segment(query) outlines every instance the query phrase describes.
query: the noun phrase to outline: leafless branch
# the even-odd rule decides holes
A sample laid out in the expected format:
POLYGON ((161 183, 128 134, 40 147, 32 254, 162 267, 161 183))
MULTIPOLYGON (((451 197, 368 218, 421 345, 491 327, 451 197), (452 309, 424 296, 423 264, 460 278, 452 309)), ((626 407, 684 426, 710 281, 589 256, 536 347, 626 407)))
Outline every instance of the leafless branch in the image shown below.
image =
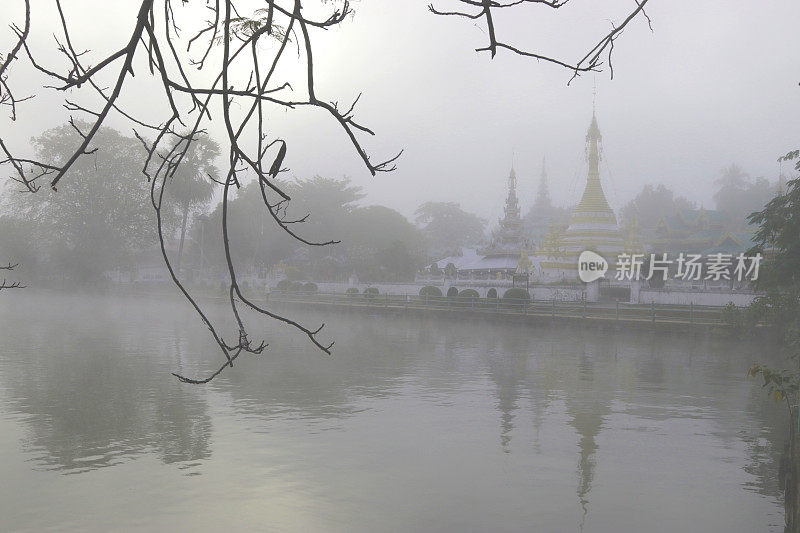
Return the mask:
POLYGON ((570 61, 542 53, 530 51, 503 41, 498 37, 494 15, 497 10, 513 8, 521 8, 527 5, 537 5, 553 9, 558 9, 568 4, 569 0, 514 0, 506 2, 495 0, 453 0, 463 9, 449 10, 440 10, 430 3, 428 9, 436 15, 461 17, 476 20, 483 19, 486 25, 488 40, 488 45, 475 49, 479 52, 488 51, 493 59, 499 49, 505 50, 521 56, 527 57, 553 64, 573 72, 573 74, 568 83, 582 73, 601 70, 605 60, 607 62, 613 79, 612 54, 615 40, 619 37, 630 22, 640 14, 645 18, 652 32, 652 22, 645 10, 645 6, 649 0, 634 0, 636 6, 619 25, 612 24, 611 30, 606 34, 578 61, 570 61))
MULTIPOLYGON (((19 289, 26 287, 20 283, 22 282, 8 282, 4 277, 0 283, 0 290, 7 289, 19 289)), ((13 264, 9 262, 6 266, 0 266, 0 270, 13 271, 19 264, 13 264)))
MULTIPOLYGON (((54 191, 78 160, 104 147, 92 145, 99 131, 112 117, 130 121, 143 150, 142 172, 150 182, 151 203, 155 211, 161 253, 172 280, 204 323, 224 357, 224 364, 208 377, 199 380, 175 374, 184 383, 208 383, 244 353, 259 355, 267 346, 266 342, 252 342, 240 312, 243 307, 296 328, 323 352, 329 353, 333 344, 318 340, 323 326, 310 328, 291 318, 282 316, 249 299, 241 290, 229 243, 237 237, 229 233, 230 190, 241 186, 243 180, 257 179, 262 192, 263 207, 277 225, 300 242, 313 246, 325 246, 339 241, 317 242, 304 238, 298 228, 309 217, 288 218, 285 211, 291 199, 277 179, 288 150, 285 140, 269 137, 266 119, 268 107, 290 109, 313 107, 336 120, 370 174, 392 170, 398 156, 374 164, 361 143, 360 134, 375 135, 371 129, 354 120, 355 101, 345 113, 317 96, 314 81, 313 33, 339 25, 352 12, 346 0, 333 7, 328 17, 318 21, 304 16, 300 0, 264 0, 265 7, 244 15, 236 0, 215 0, 202 5, 171 0, 139 0, 124 44, 99 53, 100 60, 89 66, 89 51, 77 48, 70 29, 69 3, 54 1, 61 34, 56 37, 56 49, 67 64, 64 69, 43 64, 28 41, 31 16, 31 4, 26 0, 25 29, 16 31, 19 40, 0 66, 0 86, 8 96, 6 68, 23 51, 31 66, 43 77, 42 87, 71 95, 63 100, 64 108, 88 118, 88 123, 70 119, 69 124, 78 134, 78 142, 67 159, 58 163, 14 155, 0 137, 0 168, 6 164, 13 172, 12 179, 22 184, 28 192, 36 192, 44 178, 54 191), (237 325, 236 344, 226 344, 218 329, 179 277, 167 252, 163 215, 166 184, 175 175, 193 143, 202 135, 212 118, 223 121, 227 134, 228 166, 223 178, 208 177, 222 188, 222 235, 229 280, 228 305, 237 325), (156 121, 123 109, 121 96, 133 87, 135 74, 148 75, 159 83, 166 114, 156 121), (303 83, 305 95, 297 95, 289 81, 275 79, 278 62, 294 60, 286 52, 292 36, 299 37, 298 44, 306 69, 303 83), (181 38, 179 18, 191 21, 199 8, 211 14, 196 33, 181 38), (99 109, 79 102, 84 91, 102 98, 99 109), (188 67, 203 71, 213 69, 210 83, 207 73, 194 80, 188 67), (114 82, 107 91, 101 78, 113 73, 114 82), (281 199, 276 203, 268 200, 268 192, 281 199), (134 72, 144 64, 146 72, 134 72), (242 79, 241 71, 250 72, 242 79)), ((22 101, 9 96, 12 105, 22 101)))

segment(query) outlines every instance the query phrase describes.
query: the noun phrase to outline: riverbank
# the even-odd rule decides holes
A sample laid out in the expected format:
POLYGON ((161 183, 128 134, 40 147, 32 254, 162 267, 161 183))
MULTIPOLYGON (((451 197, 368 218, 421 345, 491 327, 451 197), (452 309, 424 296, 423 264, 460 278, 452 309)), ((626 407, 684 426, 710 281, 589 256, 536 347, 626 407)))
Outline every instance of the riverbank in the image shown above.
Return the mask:
MULTIPOLYGON (((412 315, 470 321, 513 323, 532 326, 545 326, 553 324, 584 329, 623 331, 652 331, 676 334, 709 335, 730 337, 733 329, 725 322, 721 309, 684 306, 614 304, 595 304, 584 302, 550 302, 494 300, 490 301, 473 299, 467 300, 440 298, 429 299, 381 296, 372 299, 354 296, 322 294, 316 295, 273 295, 268 300, 271 308, 281 307, 303 309, 316 309, 339 313, 395 315, 412 315)), ((766 328, 756 328, 760 336, 766 332, 766 328)))

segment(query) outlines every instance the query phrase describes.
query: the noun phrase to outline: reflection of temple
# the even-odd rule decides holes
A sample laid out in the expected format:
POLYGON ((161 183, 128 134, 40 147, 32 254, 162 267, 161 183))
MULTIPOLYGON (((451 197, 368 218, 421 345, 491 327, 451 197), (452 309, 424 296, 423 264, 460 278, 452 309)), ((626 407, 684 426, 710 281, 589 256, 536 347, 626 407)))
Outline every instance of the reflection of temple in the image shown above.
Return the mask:
POLYGON ((497 346, 486 347, 488 376, 494 385, 500 436, 499 443, 504 453, 530 453, 525 449, 529 441, 524 440, 526 421, 518 413, 525 414, 527 401, 533 418, 531 426, 534 431, 533 450, 537 452, 538 430, 553 401, 564 405, 566 412, 566 422, 574 431, 577 438, 575 465, 577 478, 574 490, 580 509, 581 530, 589 510, 589 502, 597 468, 598 439, 612 410, 612 404, 620 388, 619 380, 630 383, 627 366, 621 365, 609 373, 607 362, 615 356, 616 348, 614 341, 560 341, 553 343, 521 337, 502 337, 497 346), (514 434, 521 431, 524 439, 512 447, 514 434))
POLYGON ((577 496, 583 511, 583 521, 588 513, 589 496, 595 476, 596 464, 597 438, 602 430, 605 418, 610 414, 614 393, 608 391, 613 388, 601 379, 596 384, 595 359, 604 354, 593 345, 588 343, 583 345, 583 353, 579 356, 577 372, 578 381, 572 393, 566 398, 567 410, 571 419, 569 423, 579 435, 578 447, 579 459, 577 470, 578 478, 577 496))
POLYGON ((615 213, 608 203, 601 184, 599 166, 601 156, 600 145, 602 138, 595 114, 586 135, 588 167, 587 181, 581 200, 572 212, 569 225, 563 233, 556 227, 552 228, 537 252, 545 277, 554 277, 577 278, 577 258, 583 250, 591 250, 603 256, 608 262, 612 273, 617 256, 624 248, 624 242, 619 230, 615 213))

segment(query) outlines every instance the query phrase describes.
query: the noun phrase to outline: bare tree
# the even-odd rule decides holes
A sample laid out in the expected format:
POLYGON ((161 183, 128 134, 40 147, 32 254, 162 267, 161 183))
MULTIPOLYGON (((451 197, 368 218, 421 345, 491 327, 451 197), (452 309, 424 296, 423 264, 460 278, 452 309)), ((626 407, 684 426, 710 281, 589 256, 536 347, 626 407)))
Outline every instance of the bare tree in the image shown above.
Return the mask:
MULTIPOLYGON (((25 288, 20 282, 8 282, 4 277, 0 283, 0 290, 6 289, 25 288)), ((0 270, 9 271, 13 271, 19 264, 13 264, 9 263, 5 266, 0 266, 0 270)))
POLYGON ((440 10, 432 4, 428 6, 430 11, 437 15, 457 17, 484 22, 487 30, 488 42, 485 46, 477 48, 477 52, 489 51, 493 59, 500 48, 519 55, 554 64, 572 71, 573 75, 570 81, 582 73, 601 70, 605 59, 610 69, 610 74, 613 79, 612 53, 615 41, 631 21, 641 14, 647 21, 652 32, 651 21, 645 10, 645 6, 649 0, 633 0, 637 7, 630 11, 619 25, 612 24, 611 29, 579 60, 572 62, 539 52, 530 51, 503 41, 498 36, 495 19, 497 12, 504 10, 520 10, 528 7, 537 6, 557 10, 567 5, 570 0, 450 0, 457 5, 458 9, 448 10, 440 10))
MULTIPOLYGON (((244 353, 261 354, 267 343, 252 341, 240 313, 246 309, 295 327, 323 352, 330 353, 332 343, 322 343, 318 337, 324 324, 313 329, 250 300, 241 290, 230 248, 236 236, 229 233, 228 216, 232 189, 240 188, 245 180, 256 179, 265 210, 278 226, 300 242, 319 247, 338 241, 315 242, 307 239, 296 229, 309 215, 294 217, 287 215, 291 198, 278 179, 288 149, 286 141, 267 130, 267 114, 272 109, 314 108, 336 122, 371 175, 392 170, 401 152, 387 160, 374 163, 362 146, 361 138, 374 132, 353 118, 356 101, 344 108, 316 94, 312 37, 342 23, 352 11, 348 0, 316 0, 313 11, 328 10, 320 19, 309 14, 299 0, 180 0, 139 0, 123 45, 93 53, 75 48, 70 28, 71 19, 61 0, 54 0, 60 28, 55 45, 66 66, 58 67, 43 64, 29 39, 32 17, 30 0, 20 0, 25 6, 24 24, 12 26, 16 42, 7 55, 0 58, 0 103, 10 107, 13 120, 23 99, 12 93, 9 74, 12 61, 25 59, 43 78, 42 86, 65 94, 63 107, 89 121, 88 126, 70 117, 70 123, 81 139, 68 159, 52 161, 13 154, 0 137, 0 166, 9 165, 15 181, 34 194, 45 182, 55 191, 77 160, 95 152, 95 134, 109 119, 128 122, 143 148, 142 172, 150 184, 150 200, 155 211, 162 255, 174 283, 206 325, 225 360, 219 369, 201 380, 175 374, 183 383, 208 383, 244 353), (222 188, 221 232, 229 279, 228 303, 237 327, 235 342, 228 342, 181 281, 167 253, 162 215, 167 184, 175 178, 191 147, 204 134, 213 118, 223 123, 226 134, 223 150, 227 152, 227 166, 220 178, 206 177, 222 188), (165 113, 160 117, 143 116, 125 108, 121 95, 132 92, 134 74, 143 74, 158 82, 165 113), (298 61, 306 68, 299 88, 275 75, 280 62, 298 61), (201 27, 184 35, 181 30, 198 19, 198 13, 207 15, 201 27), (84 94, 100 100, 98 106, 78 102, 84 94), (296 48, 299 58, 286 51, 296 48)), ((598 68, 600 54, 609 49, 629 20, 644 10, 644 0, 622 25, 612 31, 588 56, 574 65, 516 49, 497 39, 492 20, 492 11, 531 2, 558 8, 565 2, 537 0, 522 0, 505 5, 492 0, 459 0, 479 10, 475 14, 434 12, 485 19, 491 31, 488 49, 494 54, 499 47, 555 63, 578 73, 598 68)), ((36 4, 38 17, 46 18, 51 5, 36 4)))

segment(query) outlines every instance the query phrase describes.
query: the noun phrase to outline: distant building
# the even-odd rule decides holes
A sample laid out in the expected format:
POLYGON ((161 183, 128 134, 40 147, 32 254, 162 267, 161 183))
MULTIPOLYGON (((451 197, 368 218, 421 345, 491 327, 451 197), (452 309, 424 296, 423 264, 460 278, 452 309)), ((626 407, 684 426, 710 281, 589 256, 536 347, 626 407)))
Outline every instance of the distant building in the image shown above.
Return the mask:
POLYGON ((544 243, 551 231, 551 226, 555 225, 559 226, 563 224, 563 229, 566 229, 569 212, 565 209, 555 207, 552 203, 549 192, 549 186, 545 160, 543 159, 539 185, 537 194, 527 214, 523 219, 524 229, 527 236, 536 247, 540 247, 544 243))
POLYGON ((614 266, 617 258, 626 248, 626 242, 619 229, 615 213, 608 203, 601 184, 599 168, 601 135, 595 113, 586 135, 588 168, 587 182, 580 201, 572 211, 568 227, 564 231, 555 224, 550 226, 548 233, 536 252, 543 278, 558 279, 577 279, 577 265, 578 257, 582 251, 590 250, 604 257, 609 264, 609 275, 613 275, 614 266))
POLYGON ((499 221, 499 229, 494 232, 490 245, 481 249, 462 249, 459 254, 446 257, 431 265, 435 271, 444 271, 446 276, 449 270, 457 272, 458 277, 476 279, 509 279, 518 272, 521 258, 524 268, 529 264, 528 253, 532 251, 530 240, 526 238, 516 192, 517 174, 512 166, 508 179, 508 191, 503 217, 499 221))
POLYGON ((683 209, 670 216, 662 217, 656 225, 654 234, 651 238, 648 247, 651 251, 659 253, 667 252, 674 253, 680 252, 705 254, 714 253, 736 253, 743 252, 752 247, 754 234, 748 226, 732 229, 732 222, 728 214, 719 210, 707 210, 702 207, 698 209, 683 209))

